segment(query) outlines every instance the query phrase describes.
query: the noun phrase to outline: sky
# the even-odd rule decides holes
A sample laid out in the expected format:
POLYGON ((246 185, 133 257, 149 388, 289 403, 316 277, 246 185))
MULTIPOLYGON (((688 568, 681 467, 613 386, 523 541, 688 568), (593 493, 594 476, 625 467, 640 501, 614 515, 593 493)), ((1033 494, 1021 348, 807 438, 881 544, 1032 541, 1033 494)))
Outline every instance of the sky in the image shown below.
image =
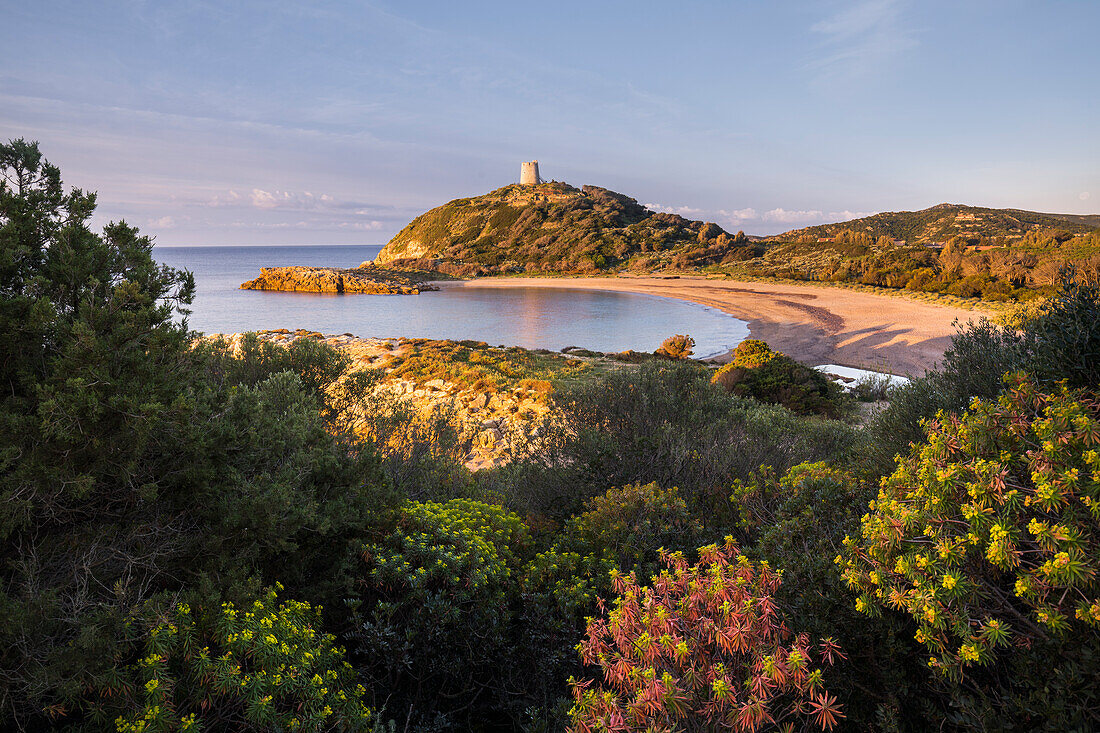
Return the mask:
POLYGON ((604 186, 655 208, 758 235, 884 211, 913 210, 945 202, 1068 213, 1100 212, 1100 0, 740 0, 499 2, 412 0, 402 2, 131 0, 104 1, 0 0, 0 139, 34 139, 70 185, 98 192, 97 224, 124 218, 163 245, 311 244, 383 244, 417 214, 454 198, 476 195, 518 180, 520 161, 538 159, 543 178, 604 186))

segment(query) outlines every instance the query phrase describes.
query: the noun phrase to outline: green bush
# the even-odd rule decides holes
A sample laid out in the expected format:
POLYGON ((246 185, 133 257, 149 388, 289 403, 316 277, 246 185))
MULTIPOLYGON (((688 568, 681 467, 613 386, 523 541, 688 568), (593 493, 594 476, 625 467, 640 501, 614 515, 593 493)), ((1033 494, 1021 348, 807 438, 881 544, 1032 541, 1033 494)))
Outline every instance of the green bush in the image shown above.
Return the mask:
POLYGON ((501 713, 499 695, 510 652, 512 606, 523 572, 522 555, 530 550, 529 533, 518 516, 500 507, 458 498, 445 503, 413 502, 407 505, 393 530, 381 540, 360 546, 362 568, 356 592, 356 611, 348 637, 354 658, 372 681, 371 688, 392 715, 424 725, 437 718, 456 725, 501 713))
POLYGON ((929 667, 960 688, 961 696, 999 700, 997 716, 974 727, 1001 726, 1006 720, 1026 728, 1085 729, 1100 725, 1094 682, 1100 668, 1100 534, 1097 529, 1100 518, 1100 411, 1094 398, 1061 386, 1049 394, 1024 375, 1013 375, 998 400, 974 400, 962 417, 942 412, 929 426, 929 437, 900 461, 863 518, 861 539, 845 539, 846 551, 836 558, 849 585, 859 593, 856 609, 873 614, 886 607, 910 616, 919 626, 915 638, 930 651, 929 667), (1006 677, 1007 667, 999 660, 1023 654, 1034 672, 1006 677))
POLYGON ((783 470, 802 461, 843 454, 855 436, 851 428, 839 422, 800 417, 787 410, 740 399, 709 383, 707 368, 694 363, 661 361, 642 364, 637 370, 625 370, 559 392, 553 399, 562 420, 548 428, 545 451, 504 469, 476 477, 485 490, 500 496, 518 511, 562 519, 583 510, 584 502, 614 486, 655 482, 661 486, 677 486, 693 514, 706 523, 721 521, 717 514, 727 510, 728 488, 735 479, 745 479, 763 464, 783 470))
POLYGON ((1100 387, 1100 289, 1094 285, 1084 285, 1070 280, 1065 282, 1059 292, 1040 307, 1038 314, 1031 318, 1024 328, 1021 347, 1024 354, 1025 367, 1039 378, 1050 383, 1066 379, 1070 385, 1095 389, 1100 387))
POLYGON ((83 704, 87 724, 101 731, 111 727, 121 733, 156 733, 172 731, 213 731, 230 729, 244 731, 371 731, 372 713, 363 703, 364 688, 355 683, 355 675, 333 637, 320 631, 320 610, 301 602, 277 600, 278 585, 242 609, 227 601, 213 610, 181 603, 163 612, 151 610, 127 624, 135 639, 114 649, 114 668, 90 685, 98 694, 83 704))
POLYGON ((570 519, 563 529, 559 546, 586 556, 604 557, 624 573, 635 572, 644 581, 659 568, 660 549, 675 550, 691 550, 702 542, 702 525, 693 516, 676 488, 663 489, 655 483, 630 485, 612 489, 589 500, 588 511, 570 519))
POLYGON ((714 374, 712 381, 739 396, 750 397, 759 401, 781 405, 799 414, 806 415, 812 414, 834 416, 842 411, 846 399, 840 388, 827 379, 821 372, 805 366, 782 354, 773 352, 764 345, 736 355, 734 360, 721 368, 714 374))

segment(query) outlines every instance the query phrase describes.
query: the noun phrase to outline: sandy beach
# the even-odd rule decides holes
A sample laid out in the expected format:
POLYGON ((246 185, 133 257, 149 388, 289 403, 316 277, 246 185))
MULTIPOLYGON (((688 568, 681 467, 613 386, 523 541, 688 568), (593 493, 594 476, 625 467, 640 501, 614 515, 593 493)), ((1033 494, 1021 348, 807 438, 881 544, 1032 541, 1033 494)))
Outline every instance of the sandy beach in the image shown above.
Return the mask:
POLYGON ((536 287, 624 291, 675 298, 712 307, 748 322, 752 337, 764 340, 774 348, 810 365, 829 363, 918 376, 940 360, 956 330, 953 323, 979 319, 983 312, 909 299, 836 288, 762 282, 742 282, 686 276, 676 279, 654 277, 546 278, 486 278, 473 281, 437 283, 442 287, 536 287))

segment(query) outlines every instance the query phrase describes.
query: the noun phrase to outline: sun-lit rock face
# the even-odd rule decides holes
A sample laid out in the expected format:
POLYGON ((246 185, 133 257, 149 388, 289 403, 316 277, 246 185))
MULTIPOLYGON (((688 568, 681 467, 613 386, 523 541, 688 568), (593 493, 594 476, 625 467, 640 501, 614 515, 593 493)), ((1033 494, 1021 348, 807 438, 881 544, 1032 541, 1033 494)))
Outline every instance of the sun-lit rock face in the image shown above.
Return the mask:
POLYGON ((262 268, 260 276, 240 285, 241 289, 326 293, 363 294, 418 294, 422 291, 437 290, 435 286, 419 281, 409 274, 394 272, 368 265, 360 268, 341 268, 294 266, 262 268))

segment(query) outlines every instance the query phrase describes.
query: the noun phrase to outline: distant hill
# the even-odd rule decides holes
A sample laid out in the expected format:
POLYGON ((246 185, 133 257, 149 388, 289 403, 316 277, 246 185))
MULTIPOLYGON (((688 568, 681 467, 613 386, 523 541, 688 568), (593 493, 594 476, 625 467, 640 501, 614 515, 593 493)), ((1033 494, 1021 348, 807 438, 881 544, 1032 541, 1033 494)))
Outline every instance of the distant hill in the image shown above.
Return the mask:
POLYGON ((777 241, 791 241, 807 238, 833 237, 845 230, 866 233, 873 237, 886 236, 896 240, 904 240, 909 244, 927 244, 946 241, 954 236, 1018 239, 1033 231, 1043 229, 1061 229, 1070 234, 1083 234, 1100 227, 1100 215, 1049 214, 1013 209, 997 209, 945 203, 918 211, 886 212, 848 221, 797 229, 768 238, 777 241))
POLYGON ((464 276, 502 272, 558 272, 581 273, 623 268, 654 269, 667 267, 686 268, 748 260, 760 252, 744 235, 731 235, 716 224, 688 220, 678 215, 651 211, 630 197, 596 186, 574 187, 559 181, 530 186, 510 185, 476 197, 457 199, 418 216, 386 245, 375 260, 378 265, 415 266, 464 276))

